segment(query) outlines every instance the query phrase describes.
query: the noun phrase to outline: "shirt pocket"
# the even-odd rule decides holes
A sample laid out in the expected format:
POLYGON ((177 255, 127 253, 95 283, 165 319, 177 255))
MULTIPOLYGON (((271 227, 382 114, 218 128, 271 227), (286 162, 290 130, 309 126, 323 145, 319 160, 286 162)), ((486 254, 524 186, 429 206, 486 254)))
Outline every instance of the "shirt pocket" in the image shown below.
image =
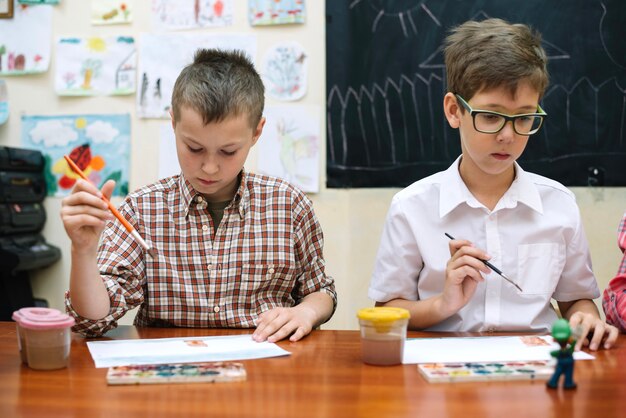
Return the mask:
POLYGON ((561 275, 565 261, 565 246, 557 243, 542 243, 538 244, 526 244, 518 246, 518 260, 517 277, 518 283, 523 290, 523 294, 552 294, 554 291, 561 275))
POLYGON ((295 269, 289 265, 283 264, 244 264, 242 268, 242 286, 248 294, 252 300, 258 303, 264 302, 268 302, 273 306, 291 306, 293 303, 280 304, 279 301, 292 300, 291 294, 295 286, 295 269))

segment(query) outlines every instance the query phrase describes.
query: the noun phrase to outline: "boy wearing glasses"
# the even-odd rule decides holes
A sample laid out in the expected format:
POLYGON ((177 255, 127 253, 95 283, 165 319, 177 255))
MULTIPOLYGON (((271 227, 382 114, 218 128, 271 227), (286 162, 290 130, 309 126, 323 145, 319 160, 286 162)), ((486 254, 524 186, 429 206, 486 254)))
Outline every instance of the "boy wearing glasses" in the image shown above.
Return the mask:
POLYGON ((562 315, 574 327, 581 325, 583 335, 576 348, 586 345, 593 350, 614 345, 618 330, 602 321, 592 300, 600 295, 592 270, 588 246, 574 195, 558 182, 524 171, 516 162, 532 135, 539 131, 546 114, 538 104, 548 84, 547 60, 539 34, 522 24, 510 24, 498 18, 479 22, 469 21, 453 29, 445 41, 448 92, 444 98, 444 111, 450 126, 459 130, 462 153, 449 169, 418 181, 400 192, 393 198, 384 229, 368 294, 379 305, 403 307, 411 311, 410 328, 437 331, 549 331, 558 316, 551 303, 554 298, 562 315), (487 265, 487 261, 509 280, 487 265))

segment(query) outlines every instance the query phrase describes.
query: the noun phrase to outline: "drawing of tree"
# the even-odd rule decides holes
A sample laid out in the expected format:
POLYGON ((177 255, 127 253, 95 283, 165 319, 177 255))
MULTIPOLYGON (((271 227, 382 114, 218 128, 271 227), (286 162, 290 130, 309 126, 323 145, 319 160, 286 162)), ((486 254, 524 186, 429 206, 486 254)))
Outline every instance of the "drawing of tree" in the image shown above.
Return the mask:
POLYGON ((86 90, 91 89, 91 82, 92 78, 100 76, 100 69, 103 63, 99 60, 88 59, 83 62, 81 70, 81 75, 83 75, 83 83, 81 86, 81 88, 86 90))

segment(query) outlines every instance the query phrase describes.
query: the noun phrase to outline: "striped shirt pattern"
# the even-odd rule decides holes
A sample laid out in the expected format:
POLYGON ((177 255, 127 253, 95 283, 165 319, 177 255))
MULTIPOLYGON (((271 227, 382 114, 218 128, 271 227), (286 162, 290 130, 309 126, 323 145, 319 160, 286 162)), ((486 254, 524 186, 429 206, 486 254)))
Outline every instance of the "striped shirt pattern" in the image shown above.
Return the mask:
POLYGON ((274 307, 293 307, 309 294, 320 291, 331 295, 335 308, 337 299, 333 279, 326 275, 323 254, 323 235, 310 200, 299 190, 277 178, 242 172, 240 185, 232 201, 224 210, 223 218, 215 232, 205 199, 180 175, 167 178, 138 190, 127 197, 119 209, 122 214, 157 252, 155 260, 146 254, 118 221, 109 222, 103 233, 98 255, 100 273, 108 290, 111 302, 110 314, 101 320, 84 319, 73 309, 69 291, 66 295, 66 309, 77 321, 73 330, 89 336, 98 336, 117 326, 117 322, 128 310, 139 307, 134 323, 138 326, 152 326, 254 328, 259 314, 274 307))
POLYGON ((618 229, 618 243, 623 255, 617 274, 609 283, 608 288, 604 291, 602 303, 607 322, 619 328, 622 332, 626 332, 626 214, 625 214, 618 229))

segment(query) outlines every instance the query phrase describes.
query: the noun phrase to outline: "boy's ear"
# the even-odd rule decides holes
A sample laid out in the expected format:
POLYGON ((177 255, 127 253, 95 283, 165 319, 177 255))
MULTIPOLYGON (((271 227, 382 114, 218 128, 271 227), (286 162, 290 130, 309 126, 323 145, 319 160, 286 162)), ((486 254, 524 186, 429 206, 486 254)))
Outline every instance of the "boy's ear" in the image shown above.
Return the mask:
POLYGON ((262 117, 259 122, 255 130, 253 138, 253 146, 257 142, 262 133, 264 126, 266 122, 266 118, 262 117))
POLYGON ((170 116, 172 125, 172 128, 175 129, 176 122, 173 114, 173 110, 170 108, 168 112, 170 116))
POLYGON ((454 94, 448 91, 444 97, 443 104, 444 112, 450 126, 455 129, 459 127, 460 123, 461 113, 460 107, 454 94))

